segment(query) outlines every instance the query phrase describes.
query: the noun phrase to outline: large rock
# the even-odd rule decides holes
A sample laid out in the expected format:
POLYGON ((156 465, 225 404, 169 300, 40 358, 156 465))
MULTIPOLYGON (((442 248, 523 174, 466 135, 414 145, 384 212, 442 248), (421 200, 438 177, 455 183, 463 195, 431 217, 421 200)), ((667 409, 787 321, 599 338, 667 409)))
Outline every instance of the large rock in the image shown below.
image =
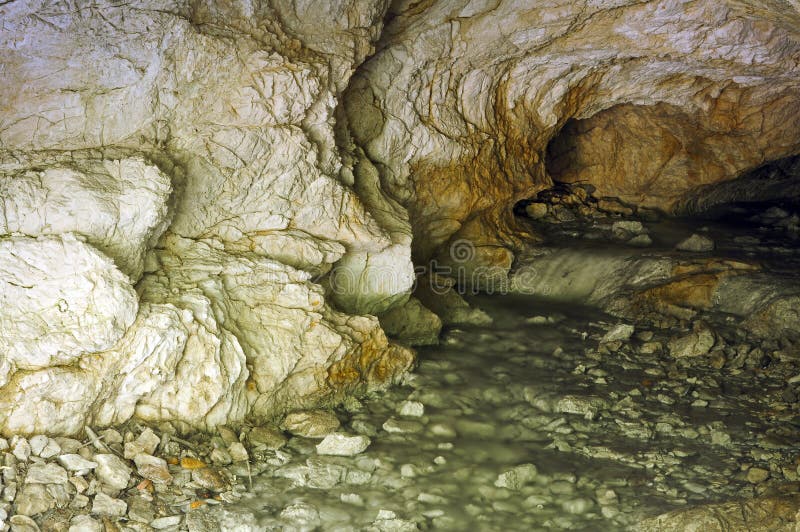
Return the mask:
POLYGON ((114 260, 118 267, 134 281, 140 278, 144 268, 145 252, 152 246, 168 225, 167 201, 172 190, 170 179, 156 167, 138 157, 119 160, 99 160, 74 161, 68 165, 53 160, 44 170, 25 169, 0 175, 0 195, 5 199, 0 206, 0 234, 19 233, 35 236, 74 233, 81 235, 91 244, 114 260))
POLYGON ((137 298, 128 278, 118 270, 111 260, 71 234, 61 236, 33 238, 20 236, 0 237, 0 360, 0 386, 5 385, 15 369, 35 370, 57 365, 71 364, 84 355, 105 350, 114 345, 134 321, 138 306, 137 298))
POLYGON ((407 299, 415 278, 410 253, 410 227, 404 210, 387 198, 365 164, 341 159, 334 110, 354 68, 371 53, 387 6, 385 1, 352 0, 327 5, 196 2, 146 2, 136 7, 100 2, 96 11, 78 12, 66 5, 10 2, 1 6, 4 83, 0 88, 5 110, 0 118, 0 355, 0 428, 5 432, 79 433, 86 422, 102 425, 122 423, 134 416, 149 421, 175 420, 181 427, 209 429, 248 416, 272 417, 290 409, 334 402, 345 394, 384 384, 412 366, 413 353, 389 343, 372 313, 385 312, 407 299))

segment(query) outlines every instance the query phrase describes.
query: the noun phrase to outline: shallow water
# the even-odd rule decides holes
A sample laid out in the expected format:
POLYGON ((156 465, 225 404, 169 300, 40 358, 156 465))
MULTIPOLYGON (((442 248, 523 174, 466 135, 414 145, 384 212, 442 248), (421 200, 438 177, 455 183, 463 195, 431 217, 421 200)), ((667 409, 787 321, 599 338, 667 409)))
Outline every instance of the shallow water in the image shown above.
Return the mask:
MULTIPOLYGON (((313 439, 293 438, 284 450, 263 452, 264 464, 244 499, 235 506, 219 507, 225 528, 271 530, 541 530, 546 529, 619 530, 643 518, 690 504, 753 496, 772 481, 756 485, 746 479, 745 469, 753 464, 770 471, 773 478, 785 483, 781 468, 793 469, 797 429, 785 419, 793 419, 789 406, 779 406, 783 374, 796 368, 781 363, 764 370, 751 360, 738 369, 716 370, 703 361, 678 364, 662 353, 639 354, 639 339, 611 353, 597 354, 597 341, 616 320, 589 308, 554 304, 523 296, 483 296, 472 300, 495 318, 492 326, 459 328, 446 331, 441 345, 419 350, 420 366, 405 384, 339 411, 344 431, 370 435, 372 446, 356 457, 316 456, 313 439), (404 400, 424 404, 422 417, 399 415, 404 400)), ((655 331, 656 338, 668 338, 669 331, 655 331)))

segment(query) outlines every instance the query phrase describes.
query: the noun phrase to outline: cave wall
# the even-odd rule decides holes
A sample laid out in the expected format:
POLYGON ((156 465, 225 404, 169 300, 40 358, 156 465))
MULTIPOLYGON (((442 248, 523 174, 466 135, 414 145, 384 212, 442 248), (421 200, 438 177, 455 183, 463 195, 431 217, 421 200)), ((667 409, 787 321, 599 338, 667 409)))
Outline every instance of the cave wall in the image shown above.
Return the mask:
POLYGON ((798 2, 664 1, 521 2, 496 0, 398 1, 185 1, 75 4, 43 1, 0 4, 3 85, 0 97, 0 433, 73 433, 87 424, 117 424, 135 416, 147 421, 170 420, 199 429, 323 403, 393 380, 413 365, 413 352, 388 340, 376 316, 399 331, 411 319, 433 325, 412 332, 426 343, 441 322, 410 296, 415 280, 413 262, 453 258, 448 243, 469 242, 465 261, 509 269, 521 239, 536 239, 512 217, 512 204, 560 179, 591 182, 604 194, 665 210, 696 187, 730 179, 762 162, 799 151, 800 17, 798 2))
POLYGON ((409 252, 410 230, 406 219, 369 212, 381 199, 380 189, 358 197, 336 148, 333 116, 341 91, 378 36, 386 2, 357 0, 342 2, 139 2, 125 3, 5 2, 0 8, 3 83, 0 87, 0 336, 0 432, 76 434, 86 422, 101 425, 121 423, 134 415, 147 421, 175 420, 187 427, 206 429, 253 415, 268 418, 288 409, 328 402, 344 394, 388 382, 411 366, 413 352, 390 343, 373 315, 407 299, 414 276, 409 252), (333 264, 347 290, 323 289, 333 264))
POLYGON ((797 2, 679 1, 522 2, 496 0, 395 2, 376 54, 357 72, 345 97, 355 140, 379 171, 385 190, 409 209, 413 225, 415 258, 442 257, 441 246, 465 239, 476 245, 475 262, 509 266, 518 230, 510 216, 513 202, 549 185, 551 178, 595 184, 599 195, 618 197, 630 203, 668 210, 694 187, 730 179, 767 161, 800 151, 800 104, 798 78, 800 54, 800 15, 797 2), (546 147, 556 137, 549 161, 546 147), (498 245, 508 248, 509 254, 498 253, 498 245))

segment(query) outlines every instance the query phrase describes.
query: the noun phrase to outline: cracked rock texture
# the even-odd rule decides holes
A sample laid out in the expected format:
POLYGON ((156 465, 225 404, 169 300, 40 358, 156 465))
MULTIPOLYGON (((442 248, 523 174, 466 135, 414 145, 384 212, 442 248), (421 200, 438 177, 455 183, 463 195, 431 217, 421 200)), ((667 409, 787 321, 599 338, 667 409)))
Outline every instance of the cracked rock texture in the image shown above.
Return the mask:
POLYGON ((251 416, 269 418, 295 408, 336 401, 344 395, 389 382, 411 367, 414 353, 388 341, 375 316, 407 301, 414 278, 409 246, 411 231, 402 209, 379 209, 389 201, 374 182, 354 187, 352 165, 343 164, 335 140, 335 109, 353 71, 371 51, 387 6, 385 1, 356 0, 337 2, 148 2, 81 4, 11 1, 0 6, 2 65, 0 147, 0 432, 75 434, 88 422, 98 425, 120 424, 133 416, 149 421, 173 420, 186 428, 207 429, 251 416))
POLYGON ((435 341, 441 323, 465 321, 469 308, 453 290, 409 299, 415 280, 414 264, 434 259, 449 268, 490 266, 487 283, 505 279, 521 240, 535 237, 514 222, 512 204, 550 185, 552 179, 590 182, 599 195, 666 210, 685 205, 696 189, 736 178, 768 161, 800 152, 800 5, 795 1, 591 1, 435 0, 239 1, 153 1, 77 3, 14 0, 0 4, 0 102, 0 433, 77 433, 85 423, 116 424, 135 416, 149 421, 174 420, 187 428, 201 428, 313 406, 393 380, 413 364, 413 352, 388 340, 377 317, 397 336, 423 343, 435 341))

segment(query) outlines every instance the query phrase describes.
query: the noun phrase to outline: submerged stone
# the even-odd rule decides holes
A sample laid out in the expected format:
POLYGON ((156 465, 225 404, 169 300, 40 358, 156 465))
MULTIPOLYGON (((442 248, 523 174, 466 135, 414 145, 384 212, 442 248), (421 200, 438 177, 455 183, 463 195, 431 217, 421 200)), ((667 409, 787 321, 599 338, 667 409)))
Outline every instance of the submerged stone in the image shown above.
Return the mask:
POLYGON ((370 445, 370 440, 367 436, 359 435, 351 435, 340 433, 334 433, 326 436, 316 447, 317 453, 323 455, 353 456, 362 453, 370 445))
POLYGON ((713 240, 705 236, 701 235, 695 233, 686 239, 677 244, 676 249, 681 251, 696 252, 709 252, 714 250, 715 246, 713 240))

